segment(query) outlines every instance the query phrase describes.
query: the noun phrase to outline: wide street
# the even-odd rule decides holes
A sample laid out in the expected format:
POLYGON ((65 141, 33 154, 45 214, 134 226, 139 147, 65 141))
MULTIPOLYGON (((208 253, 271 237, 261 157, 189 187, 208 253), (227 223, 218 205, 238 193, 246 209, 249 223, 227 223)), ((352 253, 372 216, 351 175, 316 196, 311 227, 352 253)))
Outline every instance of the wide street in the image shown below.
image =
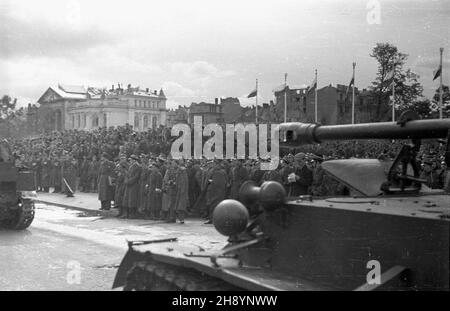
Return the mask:
POLYGON ((211 225, 203 225, 201 221, 188 219, 184 225, 178 224, 168 224, 160 222, 145 220, 131 220, 117 219, 111 215, 100 215, 94 211, 79 211, 42 203, 36 203, 36 219, 26 231, 0 231, 0 290, 110 290, 118 266, 127 249, 126 240, 143 240, 177 237, 180 244, 192 246, 194 248, 215 249, 223 247, 226 239, 218 234, 211 225))

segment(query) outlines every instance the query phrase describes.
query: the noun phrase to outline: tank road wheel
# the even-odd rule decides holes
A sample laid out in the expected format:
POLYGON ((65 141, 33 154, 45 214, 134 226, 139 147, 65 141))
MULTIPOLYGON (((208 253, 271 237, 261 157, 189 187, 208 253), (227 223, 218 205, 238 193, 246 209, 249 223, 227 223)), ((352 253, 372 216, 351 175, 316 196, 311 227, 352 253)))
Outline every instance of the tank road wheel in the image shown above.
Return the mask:
POLYGON ((215 278, 190 268, 185 268, 154 261, 149 261, 145 262, 138 262, 128 271, 126 282, 123 289, 125 291, 211 291, 231 291, 244 290, 219 279, 215 278))
POLYGON ((16 230, 24 230, 30 226, 34 218, 35 213, 35 209, 34 202, 29 199, 21 199, 22 206, 13 211, 14 214, 13 217, 7 220, 3 223, 3 227, 7 229, 16 230))

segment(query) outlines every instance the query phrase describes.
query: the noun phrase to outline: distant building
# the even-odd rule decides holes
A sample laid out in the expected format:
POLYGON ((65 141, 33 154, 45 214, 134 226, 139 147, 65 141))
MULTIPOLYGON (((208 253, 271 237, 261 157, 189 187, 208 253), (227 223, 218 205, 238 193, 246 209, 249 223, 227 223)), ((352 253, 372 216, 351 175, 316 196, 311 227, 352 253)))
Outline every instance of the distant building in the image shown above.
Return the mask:
POLYGON ((193 124, 195 116, 201 116, 203 124, 218 123, 224 123, 224 115, 222 110, 222 106, 218 102, 218 98, 216 98, 214 103, 199 102, 201 103, 192 103, 189 109, 189 118, 188 123, 193 124))
POLYGON ((158 92, 147 89, 143 90, 138 87, 133 87, 129 84, 126 90, 120 86, 114 90, 114 86, 109 90, 91 87, 58 85, 57 87, 49 87, 46 92, 42 95, 38 101, 40 105, 39 112, 39 119, 44 130, 59 130, 66 129, 89 130, 101 127, 120 126, 127 124, 132 125, 135 130, 142 131, 160 126, 166 124, 166 98, 162 89, 158 92))
MULTIPOLYGON (((339 84, 335 86, 330 84, 317 90, 317 109, 318 123, 331 125, 334 124, 346 124, 351 123, 352 101, 352 89, 347 90, 348 86, 339 84)), ((287 122, 294 121, 312 123, 315 121, 315 89, 311 90, 306 86, 291 88, 274 90, 275 99, 276 101, 273 117, 279 122, 284 122, 284 113, 285 93, 287 101, 287 122)), ((375 122, 380 120, 374 120, 375 112, 370 91, 365 90, 361 91, 355 87, 355 123, 375 122)))
POLYGON ((222 98, 218 101, 220 101, 220 105, 222 108, 223 115, 224 121, 227 124, 231 124, 235 123, 242 114, 242 108, 240 104, 240 102, 238 98, 230 97, 226 97, 228 98, 222 98))
POLYGON ((171 110, 167 110, 166 115, 166 125, 169 127, 171 127, 176 124, 175 120, 176 118, 177 110, 175 110, 169 109, 171 110))

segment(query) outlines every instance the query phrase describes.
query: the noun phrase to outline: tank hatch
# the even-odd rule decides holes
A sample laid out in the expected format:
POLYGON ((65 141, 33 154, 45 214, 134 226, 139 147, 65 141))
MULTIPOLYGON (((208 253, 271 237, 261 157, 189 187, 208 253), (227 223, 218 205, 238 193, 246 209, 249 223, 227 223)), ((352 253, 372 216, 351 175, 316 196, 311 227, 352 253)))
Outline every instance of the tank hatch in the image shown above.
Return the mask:
POLYGON ((325 171, 342 183, 364 196, 378 196, 382 194, 381 186, 386 180, 387 171, 389 168, 391 163, 386 161, 382 161, 375 159, 346 159, 344 160, 332 160, 323 162, 322 167, 325 171))

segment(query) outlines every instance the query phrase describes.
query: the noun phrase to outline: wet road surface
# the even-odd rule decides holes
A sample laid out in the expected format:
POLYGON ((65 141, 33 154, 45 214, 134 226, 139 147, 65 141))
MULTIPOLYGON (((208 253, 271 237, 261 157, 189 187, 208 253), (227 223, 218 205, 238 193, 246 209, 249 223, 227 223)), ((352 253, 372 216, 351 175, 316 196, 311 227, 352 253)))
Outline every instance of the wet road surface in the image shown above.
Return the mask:
POLYGON ((168 224, 146 220, 127 220, 112 218, 104 218, 81 212, 43 204, 36 204, 36 216, 34 222, 26 231, 0 231, 0 290, 110 290, 119 264, 127 249, 126 240, 143 240, 177 237, 180 244, 187 245, 194 248, 217 249, 224 247, 226 238, 221 236, 209 225, 204 225, 198 220, 187 220, 186 224, 168 224))

